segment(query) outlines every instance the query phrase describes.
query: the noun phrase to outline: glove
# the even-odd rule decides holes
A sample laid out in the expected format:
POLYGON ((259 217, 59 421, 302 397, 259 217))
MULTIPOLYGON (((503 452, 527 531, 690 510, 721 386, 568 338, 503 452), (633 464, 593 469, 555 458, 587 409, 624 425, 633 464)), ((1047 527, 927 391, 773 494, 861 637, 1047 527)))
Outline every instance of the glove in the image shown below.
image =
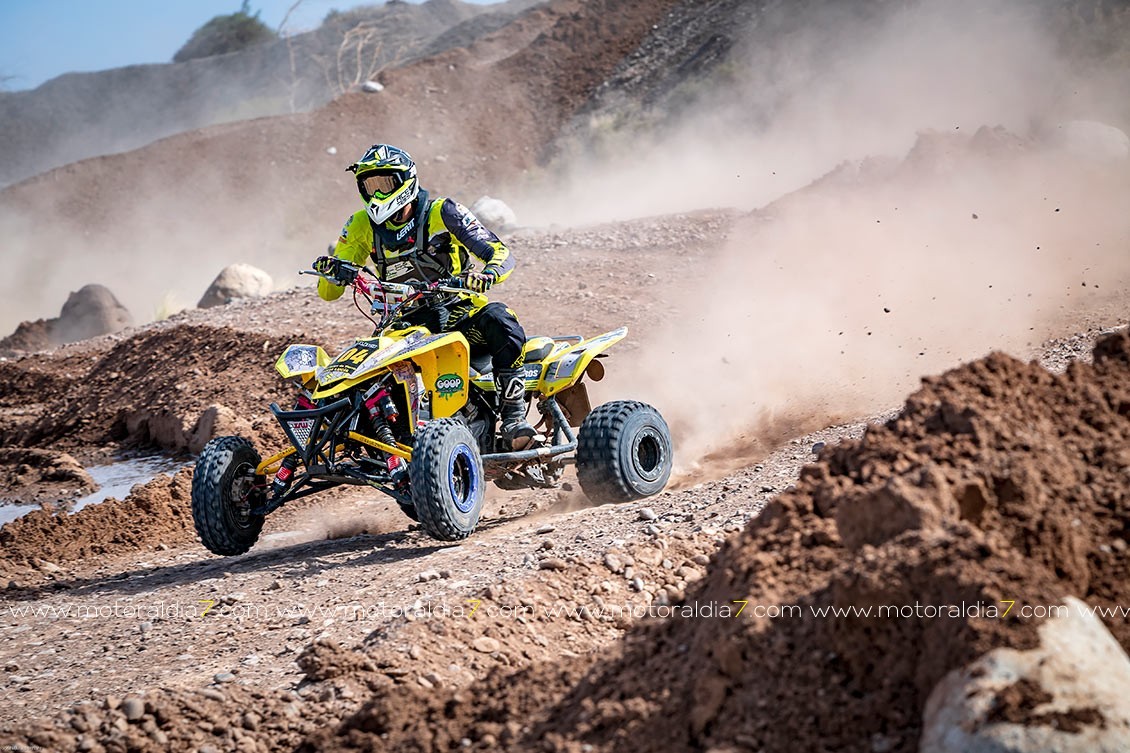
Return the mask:
POLYGON ((314 271, 328 278, 342 286, 350 285, 356 278, 358 270, 353 266, 336 257, 328 256, 319 256, 312 265, 314 271))
POLYGON ((473 292, 480 293, 485 293, 493 285, 496 280, 494 273, 485 269, 482 273, 468 273, 466 277, 466 287, 473 292))

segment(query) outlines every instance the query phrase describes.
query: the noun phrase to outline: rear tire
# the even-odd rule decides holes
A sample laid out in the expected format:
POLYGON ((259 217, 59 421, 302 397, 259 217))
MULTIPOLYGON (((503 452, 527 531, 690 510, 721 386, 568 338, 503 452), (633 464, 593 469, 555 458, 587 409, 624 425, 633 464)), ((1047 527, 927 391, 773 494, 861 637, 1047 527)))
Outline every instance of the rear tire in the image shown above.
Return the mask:
POLYGON ((579 430, 576 460, 578 481, 587 497, 597 504, 632 501, 656 494, 664 488, 671 474, 673 458, 672 442, 667 424, 656 409, 642 402, 630 401, 615 401, 598 406, 584 420, 579 430))
POLYGON ((197 460, 192 479, 191 507, 195 529, 205 547, 214 554, 226 556, 242 554, 249 550, 257 540, 263 526, 264 516, 239 511, 239 504, 243 499, 253 508, 263 503, 262 486, 257 491, 253 488, 257 481, 255 471, 262 459, 250 441, 242 437, 229 436, 214 439, 207 444, 197 460))
POLYGON ((424 531, 434 538, 445 541, 455 541, 467 538, 478 524, 484 500, 486 482, 476 439, 465 424, 457 419, 438 419, 427 422, 417 433, 409 469, 412 498, 419 521, 424 531))

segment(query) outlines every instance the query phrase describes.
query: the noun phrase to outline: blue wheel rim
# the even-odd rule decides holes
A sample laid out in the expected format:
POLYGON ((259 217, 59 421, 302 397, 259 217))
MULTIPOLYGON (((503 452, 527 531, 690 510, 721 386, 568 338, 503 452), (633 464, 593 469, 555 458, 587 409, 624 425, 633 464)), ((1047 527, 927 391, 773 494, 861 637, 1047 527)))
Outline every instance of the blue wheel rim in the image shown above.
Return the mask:
POLYGON ((481 484, 481 478, 471 449, 466 444, 459 444, 450 455, 448 467, 448 478, 451 497, 457 509, 463 513, 470 513, 476 504, 481 484))

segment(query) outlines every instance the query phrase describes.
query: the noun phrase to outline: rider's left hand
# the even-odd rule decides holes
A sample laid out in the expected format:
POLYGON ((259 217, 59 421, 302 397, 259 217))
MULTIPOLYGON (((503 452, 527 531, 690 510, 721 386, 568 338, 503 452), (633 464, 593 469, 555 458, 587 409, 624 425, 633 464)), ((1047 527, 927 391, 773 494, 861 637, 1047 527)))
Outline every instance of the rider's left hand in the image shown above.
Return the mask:
POLYGON ((481 293, 485 293, 494 283, 496 278, 492 272, 488 271, 480 273, 468 273, 466 277, 466 285, 472 292, 481 293))

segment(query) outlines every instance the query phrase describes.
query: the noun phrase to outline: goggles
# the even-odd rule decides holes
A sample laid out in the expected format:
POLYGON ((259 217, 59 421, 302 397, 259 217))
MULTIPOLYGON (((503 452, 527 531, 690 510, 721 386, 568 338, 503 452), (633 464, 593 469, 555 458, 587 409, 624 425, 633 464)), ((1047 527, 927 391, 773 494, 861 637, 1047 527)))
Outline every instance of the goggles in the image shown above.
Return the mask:
POLYGON ((361 190, 367 199, 373 197, 386 198, 404 183, 401 175, 394 173, 375 173, 364 177, 359 180, 361 190))

